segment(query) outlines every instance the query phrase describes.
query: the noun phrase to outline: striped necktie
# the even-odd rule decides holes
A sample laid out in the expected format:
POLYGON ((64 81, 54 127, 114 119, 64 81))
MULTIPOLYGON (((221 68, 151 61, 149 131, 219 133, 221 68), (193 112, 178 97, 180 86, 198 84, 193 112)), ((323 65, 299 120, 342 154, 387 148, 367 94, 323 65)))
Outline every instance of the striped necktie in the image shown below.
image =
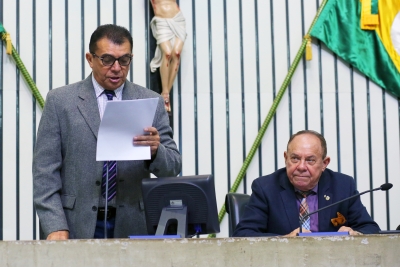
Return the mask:
MULTIPOLYGON (((104 198, 106 197, 106 193, 107 173, 107 164, 108 166, 108 193, 107 202, 109 202, 116 194, 116 183, 117 169, 117 165, 116 161, 105 161, 103 167, 102 186, 101 191, 104 198)), ((107 97, 108 101, 112 101, 114 96, 115 96, 115 92, 110 90, 104 90, 104 93, 107 97)))
POLYGON ((309 215, 306 219, 305 217, 309 214, 309 207, 307 201, 307 197, 311 192, 312 191, 304 192, 300 191, 298 192, 297 192, 300 198, 299 199, 300 204, 299 207, 299 219, 302 223, 302 228, 305 229, 310 230, 310 223, 311 221, 309 215))

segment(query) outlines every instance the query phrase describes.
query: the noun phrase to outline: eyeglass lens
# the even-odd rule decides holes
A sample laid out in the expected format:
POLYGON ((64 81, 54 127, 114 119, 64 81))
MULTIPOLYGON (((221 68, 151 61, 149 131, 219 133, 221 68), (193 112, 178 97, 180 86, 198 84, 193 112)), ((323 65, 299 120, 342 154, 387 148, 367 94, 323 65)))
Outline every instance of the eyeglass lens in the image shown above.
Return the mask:
MULTIPOLYGON (((117 59, 110 55, 106 55, 102 57, 102 61, 104 65, 109 66, 114 64, 115 60, 117 60, 117 59)), ((119 64, 122 66, 126 66, 130 64, 131 58, 130 56, 126 55, 119 58, 118 59, 119 64)))

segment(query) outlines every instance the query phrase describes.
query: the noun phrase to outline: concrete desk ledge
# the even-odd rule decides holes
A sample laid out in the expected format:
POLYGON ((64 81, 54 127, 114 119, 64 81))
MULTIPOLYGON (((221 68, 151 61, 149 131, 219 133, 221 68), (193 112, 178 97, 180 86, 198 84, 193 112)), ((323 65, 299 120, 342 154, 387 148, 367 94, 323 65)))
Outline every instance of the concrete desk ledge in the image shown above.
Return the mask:
POLYGON ((243 238, 157 239, 124 239, 48 241, 0 241, 0 266, 38 266, 42 267, 51 266, 96 266, 172 266, 177 267, 186 266, 400 266, 400 235, 388 235, 338 236, 322 237, 295 237, 291 238, 275 237, 243 238))

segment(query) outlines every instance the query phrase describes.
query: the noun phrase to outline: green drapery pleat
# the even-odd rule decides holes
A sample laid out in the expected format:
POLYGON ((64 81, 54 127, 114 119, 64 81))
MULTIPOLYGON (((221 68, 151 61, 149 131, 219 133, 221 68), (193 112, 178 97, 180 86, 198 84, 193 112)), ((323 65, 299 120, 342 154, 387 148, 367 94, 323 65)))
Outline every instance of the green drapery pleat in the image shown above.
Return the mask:
MULTIPOLYGON (((326 5, 319 19, 316 23, 311 32, 312 36, 324 42, 327 47, 344 60, 356 68, 362 73, 368 77, 378 85, 394 95, 400 98, 400 74, 375 30, 369 31, 360 29, 360 19, 361 5, 359 0, 329 0, 326 5)), ((385 14, 380 14, 380 16, 385 16, 385 14)))

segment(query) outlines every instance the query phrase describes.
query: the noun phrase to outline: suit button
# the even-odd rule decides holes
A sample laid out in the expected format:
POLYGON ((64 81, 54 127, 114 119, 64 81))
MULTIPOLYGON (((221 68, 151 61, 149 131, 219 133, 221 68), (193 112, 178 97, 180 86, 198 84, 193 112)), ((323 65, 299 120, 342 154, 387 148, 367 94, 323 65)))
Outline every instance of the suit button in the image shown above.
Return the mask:
POLYGON ((93 206, 92 209, 93 211, 97 211, 97 207, 95 206, 93 206))
POLYGON ((96 185, 99 186, 101 185, 101 182, 100 181, 96 181, 96 185))

